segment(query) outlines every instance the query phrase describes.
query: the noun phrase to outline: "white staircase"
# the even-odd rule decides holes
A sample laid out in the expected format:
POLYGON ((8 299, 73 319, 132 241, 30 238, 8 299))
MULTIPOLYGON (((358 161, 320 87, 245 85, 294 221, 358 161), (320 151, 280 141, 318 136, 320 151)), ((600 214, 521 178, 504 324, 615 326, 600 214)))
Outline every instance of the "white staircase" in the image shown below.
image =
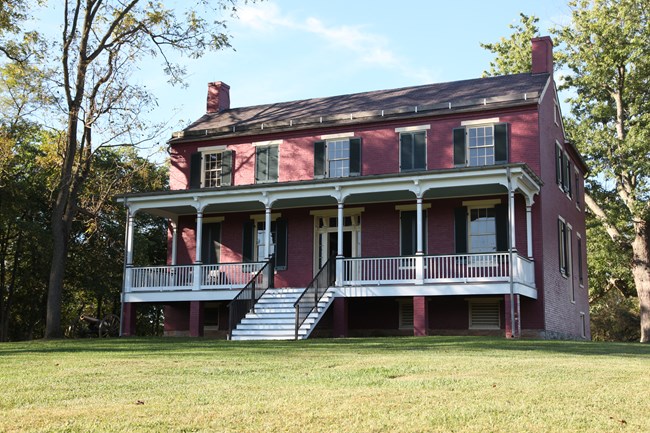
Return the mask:
MULTIPOLYGON (((283 288, 281 289, 268 289, 258 301, 253 311, 247 314, 232 332, 231 340, 295 340, 295 311, 294 304, 305 289, 283 288)), ((320 301, 317 308, 308 316, 298 332, 298 339, 306 339, 334 299, 333 289, 328 289, 320 301)))

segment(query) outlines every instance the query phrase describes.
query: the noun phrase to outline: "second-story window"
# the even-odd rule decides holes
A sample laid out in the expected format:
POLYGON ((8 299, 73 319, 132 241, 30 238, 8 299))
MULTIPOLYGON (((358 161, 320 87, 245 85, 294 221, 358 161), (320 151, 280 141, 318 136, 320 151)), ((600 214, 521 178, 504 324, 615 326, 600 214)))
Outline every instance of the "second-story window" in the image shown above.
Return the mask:
POLYGON ((330 178, 356 176, 360 175, 361 161, 361 138, 338 138, 324 141, 319 141, 314 144, 314 178, 330 178))
POLYGON ((191 155, 190 162, 190 188, 206 188, 228 186, 232 184, 232 169, 234 157, 234 152, 220 147, 218 148, 199 148, 197 152, 191 155))
POLYGON ((508 128, 506 123, 496 123, 476 124, 472 121, 465 127, 453 129, 454 163, 455 166, 484 166, 505 163, 508 161, 508 128))
POLYGON ((418 170, 422 170, 426 169, 426 131, 420 131, 416 132, 400 132, 400 171, 418 170))
POLYGON ((256 147, 256 158, 255 179, 256 183, 269 183, 278 181, 278 151, 279 149, 277 145, 271 146, 260 146, 256 147))

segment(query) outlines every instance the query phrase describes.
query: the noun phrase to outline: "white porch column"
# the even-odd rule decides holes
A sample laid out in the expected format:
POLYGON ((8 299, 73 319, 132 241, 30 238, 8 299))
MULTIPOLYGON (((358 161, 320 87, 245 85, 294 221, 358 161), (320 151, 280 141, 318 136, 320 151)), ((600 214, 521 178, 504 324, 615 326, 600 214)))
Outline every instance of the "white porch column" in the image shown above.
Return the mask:
POLYGON ((515 219, 515 195, 514 191, 509 191, 509 202, 508 207, 510 228, 509 226, 510 234, 510 239, 512 250, 516 251, 515 226, 516 226, 515 219))
POLYGON ((527 239, 527 255, 529 259, 533 260, 533 249, 532 226, 532 205, 526 204, 526 217, 527 239))
POLYGON ((130 208, 127 208, 127 224, 126 228, 125 251, 125 258, 124 281, 124 291, 130 291, 132 286, 132 270, 133 260, 134 220, 135 212, 130 211, 130 208))
POLYGON ((202 236, 203 214, 203 209, 197 210, 196 223, 195 256, 195 260, 193 268, 193 290, 200 290, 201 285, 202 255, 202 236))
POLYGON ((424 276, 424 268, 423 245, 422 236, 423 238, 423 200, 421 196, 416 197, 416 264, 415 262, 416 268, 416 284, 423 284, 424 276))
POLYGON ((270 253, 271 231, 271 206, 266 204, 265 209, 265 223, 264 242, 265 246, 264 251, 265 260, 269 260, 271 252, 270 253))
POLYGON ((170 220, 170 224, 172 229, 172 235, 171 258, 171 265, 173 266, 177 264, 177 244, 178 226, 177 221, 173 220, 170 220))
POLYGON ((338 201, 337 208, 337 246, 336 269, 336 286, 343 286, 343 262, 344 258, 343 253, 344 253, 343 246, 343 238, 344 216, 344 206, 343 201, 338 201))

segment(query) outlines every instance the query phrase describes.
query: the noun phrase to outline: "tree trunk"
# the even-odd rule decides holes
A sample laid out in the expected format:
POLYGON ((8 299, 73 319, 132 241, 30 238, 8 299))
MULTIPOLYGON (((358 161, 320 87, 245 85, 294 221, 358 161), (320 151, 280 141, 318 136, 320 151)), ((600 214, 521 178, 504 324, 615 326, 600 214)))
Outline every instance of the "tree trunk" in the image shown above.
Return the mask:
POLYGON ((649 240, 648 223, 644 221, 634 223, 635 233, 635 238, 632 244, 633 251, 632 272, 637 292, 640 309, 641 343, 650 343, 650 273, 649 240))
POLYGON ((51 223, 53 242, 53 250, 48 289, 45 338, 58 338, 62 337, 61 321, 61 307, 64 275, 68 250, 68 236, 66 226, 67 225, 63 217, 64 213, 63 209, 65 206, 63 197, 59 196, 53 215, 51 223))

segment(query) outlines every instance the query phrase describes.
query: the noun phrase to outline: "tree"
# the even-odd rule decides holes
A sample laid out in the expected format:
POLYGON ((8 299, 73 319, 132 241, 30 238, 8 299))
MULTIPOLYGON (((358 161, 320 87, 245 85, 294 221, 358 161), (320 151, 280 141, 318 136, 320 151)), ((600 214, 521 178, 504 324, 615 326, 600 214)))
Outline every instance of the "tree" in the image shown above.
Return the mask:
POLYGON ((48 287, 46 338, 59 337, 61 333, 61 306, 64 280, 73 223, 79 212, 79 197, 92 172, 92 165, 96 152, 103 147, 138 144, 147 139, 141 115, 154 101, 154 97, 144 88, 133 83, 130 79, 137 65, 150 58, 162 58, 164 70, 175 84, 182 81, 184 70, 169 57, 171 50, 192 57, 199 57, 208 49, 218 50, 229 46, 229 38, 224 32, 224 21, 210 21, 228 9, 234 10, 236 0, 197 1, 195 5, 181 13, 160 2, 140 0, 119 1, 103 0, 65 0, 63 9, 62 40, 54 46, 58 56, 60 81, 53 84, 63 97, 58 103, 65 116, 65 141, 60 151, 63 157, 51 221, 53 252, 48 287))
POLYGON ((530 16, 520 13, 520 24, 510 24, 509 28, 513 30, 511 36, 507 39, 502 37, 499 42, 493 43, 480 43, 481 47, 490 51, 496 55, 495 61, 490 62, 490 71, 483 71, 483 77, 530 72, 531 68, 532 60, 530 51, 531 39, 540 35, 538 25, 539 19, 533 15, 530 16))
POLYGON ((559 60, 572 71, 566 79, 565 86, 575 90, 575 95, 569 99, 577 127, 573 136, 589 164, 594 176, 590 190, 598 193, 586 196, 586 203, 593 214, 599 221, 619 251, 631 251, 630 267, 639 303, 641 342, 650 342, 650 210, 648 202, 649 193, 650 156, 650 24, 649 20, 650 4, 648 0, 575 0, 568 3, 572 9, 571 23, 556 30, 557 40, 564 45, 559 60))

